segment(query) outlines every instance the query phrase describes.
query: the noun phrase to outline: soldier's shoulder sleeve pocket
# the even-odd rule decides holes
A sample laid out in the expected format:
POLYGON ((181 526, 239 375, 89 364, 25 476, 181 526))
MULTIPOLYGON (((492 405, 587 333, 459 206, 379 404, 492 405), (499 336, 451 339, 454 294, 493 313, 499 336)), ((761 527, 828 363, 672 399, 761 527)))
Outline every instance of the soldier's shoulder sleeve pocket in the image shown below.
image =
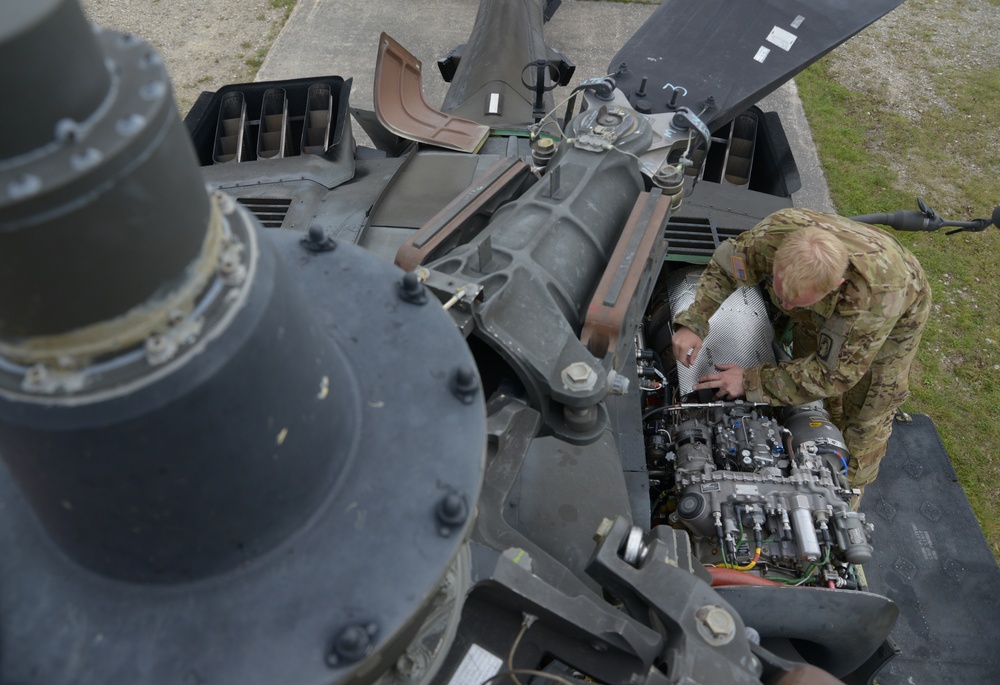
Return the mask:
POLYGON ((739 280, 747 280, 747 263, 745 254, 738 251, 732 240, 727 240, 720 245, 715 251, 713 255, 713 260, 719 267, 724 272, 732 278, 739 280))
POLYGON ((850 331, 850 322, 836 314, 827 319, 819 334, 816 353, 818 358, 831 370, 836 369, 841 351, 850 331))

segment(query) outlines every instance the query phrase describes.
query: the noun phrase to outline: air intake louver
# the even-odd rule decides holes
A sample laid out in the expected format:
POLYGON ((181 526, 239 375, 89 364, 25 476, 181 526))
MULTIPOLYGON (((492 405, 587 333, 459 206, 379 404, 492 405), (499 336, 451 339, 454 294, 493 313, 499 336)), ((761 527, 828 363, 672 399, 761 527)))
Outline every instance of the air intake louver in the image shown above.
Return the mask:
POLYGON ((700 257, 707 261, 721 242, 742 233, 743 229, 718 227, 713 224, 710 219, 702 217, 671 217, 665 230, 665 237, 668 242, 667 258, 676 255, 682 255, 686 257, 700 257))
POLYGON ((238 198, 238 202, 246 206, 251 211, 265 228, 281 228, 292 201, 288 198, 238 198))

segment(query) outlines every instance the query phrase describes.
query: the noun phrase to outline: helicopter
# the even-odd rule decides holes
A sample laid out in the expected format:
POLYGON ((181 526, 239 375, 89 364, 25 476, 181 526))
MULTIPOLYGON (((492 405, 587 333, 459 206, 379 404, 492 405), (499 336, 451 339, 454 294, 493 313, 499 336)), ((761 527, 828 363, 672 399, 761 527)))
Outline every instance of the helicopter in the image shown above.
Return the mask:
MULTIPOLYGON (((869 520, 850 509, 851 488, 823 450, 839 439, 822 405, 780 408, 691 397, 691 378, 664 361, 672 314, 719 243, 789 205, 798 176, 778 118, 753 106, 760 98, 899 2, 837 3, 665 2, 611 60, 608 74, 585 79, 558 103, 552 94, 570 83, 576 66, 542 39, 559 0, 483 0, 469 39, 437 63, 450 88, 440 108, 422 98, 423 64, 389 35, 380 35, 372 112, 350 108, 351 80, 336 76, 236 84, 202 96, 183 121, 174 108, 163 62, 140 38, 89 27, 75 0, 50 0, 5 9, 2 63, 37 65, 11 86, 36 98, 10 115, 19 135, 0 146, 0 474, 3 516, 0 615, 2 682, 483 683, 497 681, 640 683, 868 682, 891 655, 887 640, 900 609, 868 586, 860 569, 875 556, 869 520), (733 52, 753 44, 741 63, 703 38, 724 20, 733 52), (32 88, 42 72, 61 75, 62 89, 32 88), (352 115, 373 146, 355 144, 352 115), (747 559, 759 535, 762 558, 747 559)), ((774 354, 764 303, 744 293, 711 360, 774 354)), ((924 205, 921 210, 860 220, 923 230, 951 225, 924 205)), ((996 214, 956 228, 985 231, 996 214)))

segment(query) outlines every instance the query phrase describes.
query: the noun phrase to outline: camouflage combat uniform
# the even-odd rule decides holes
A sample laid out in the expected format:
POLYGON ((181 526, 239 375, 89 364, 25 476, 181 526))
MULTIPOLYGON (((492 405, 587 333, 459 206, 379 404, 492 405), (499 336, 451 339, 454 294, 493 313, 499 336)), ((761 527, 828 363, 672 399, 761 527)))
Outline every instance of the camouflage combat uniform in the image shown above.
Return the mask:
POLYGON ((931 290, 922 269, 915 257, 885 231, 840 217, 799 209, 777 211, 747 232, 720 245, 699 281, 695 303, 675 317, 675 324, 688 327, 704 340, 709 331, 708 319, 737 287, 764 283, 773 303, 780 304, 772 285, 773 258, 783 237, 805 226, 817 226, 835 233, 848 248, 849 262, 843 285, 812 306, 796 309, 788 315, 795 321, 794 359, 775 366, 763 365, 745 369, 746 399, 784 405, 796 405, 823 398, 836 423, 843 432, 851 457, 849 480, 856 487, 874 481, 889 438, 895 410, 908 396, 908 373, 931 308, 931 290))

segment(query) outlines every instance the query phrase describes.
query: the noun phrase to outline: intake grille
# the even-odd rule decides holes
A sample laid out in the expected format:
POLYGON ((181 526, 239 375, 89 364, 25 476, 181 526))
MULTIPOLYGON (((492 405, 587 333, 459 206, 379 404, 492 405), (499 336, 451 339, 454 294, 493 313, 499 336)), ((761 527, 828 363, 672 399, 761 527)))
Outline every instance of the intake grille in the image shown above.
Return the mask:
POLYGON ((708 261, 716 249, 722 242, 743 232, 743 229, 737 228, 717 227, 708 217, 671 217, 665 230, 665 237, 668 242, 667 258, 676 257, 695 258, 695 261, 708 261))
POLYGON ((291 202, 290 198, 238 198, 238 202, 247 207, 261 223, 265 228, 280 228, 289 210, 291 202))

